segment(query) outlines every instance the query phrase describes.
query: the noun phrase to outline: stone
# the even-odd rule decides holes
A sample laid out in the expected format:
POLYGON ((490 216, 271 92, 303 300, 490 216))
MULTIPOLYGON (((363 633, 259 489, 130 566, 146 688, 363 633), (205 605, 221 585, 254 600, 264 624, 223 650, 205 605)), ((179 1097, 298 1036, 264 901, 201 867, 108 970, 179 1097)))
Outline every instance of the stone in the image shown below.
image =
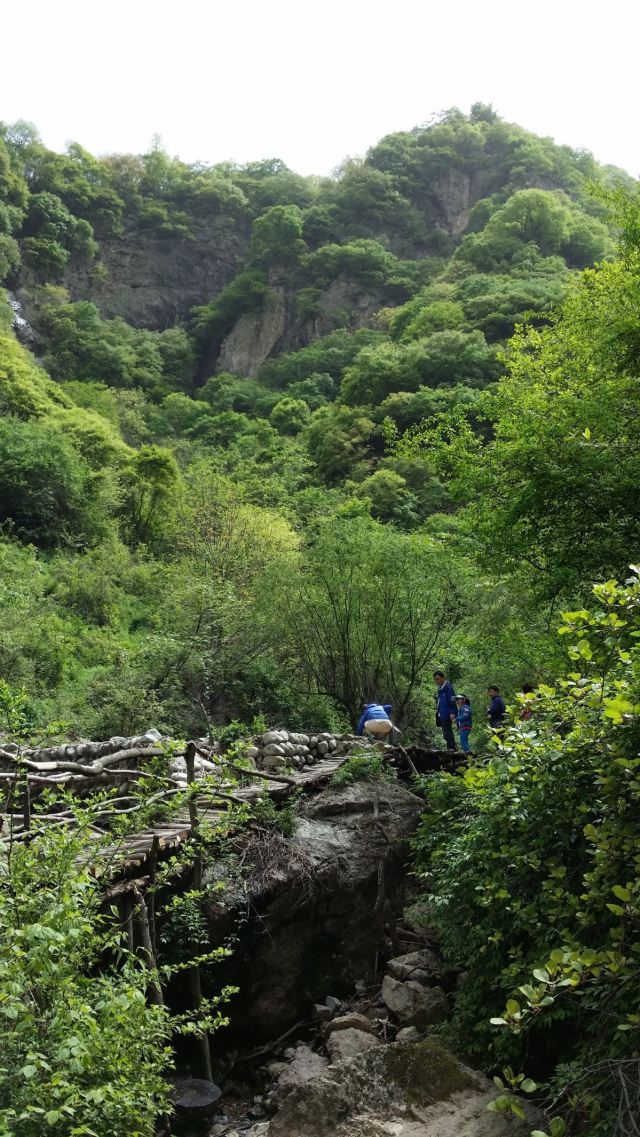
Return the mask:
POLYGON ((312 1078, 324 1069, 328 1064, 328 1059, 318 1054, 305 1045, 295 1048, 293 1059, 278 1078, 278 1090, 302 1084, 312 1078))
POLYGON ((426 988, 414 980, 402 982, 386 974, 382 988, 382 998, 387 1007, 403 1025, 413 1025, 420 1029, 442 1021, 449 1015, 449 1005, 445 993, 438 987, 426 988))
POLYGON ((337 748, 338 744, 336 739, 331 737, 328 741, 329 749, 334 752, 337 748))
MULTIPOLYGON (((487 1111, 487 1103, 495 1098, 495 1089, 487 1079, 464 1066, 446 1050, 430 1042, 396 1043, 372 1047, 356 1056, 337 1063, 303 1085, 293 1088, 270 1123, 269 1137, 373 1137, 383 1133, 401 1137, 525 1137, 535 1125, 535 1115, 527 1106, 527 1121, 522 1122, 487 1111)), ((346 1031, 333 1036, 341 1039, 346 1031)))
POLYGON ((282 740, 282 732, 274 730, 275 731, 269 731, 265 733, 261 736, 261 740, 263 745, 267 745, 271 744, 278 743, 282 740))
POLYGON ((287 1067, 287 1063, 283 1061, 274 1061, 267 1064, 264 1068, 269 1077, 275 1080, 280 1076, 287 1067))
POLYGON ((254 760, 258 758, 260 754, 259 748, 255 746, 250 746, 246 748, 244 756, 250 758, 254 760))
POLYGON ((374 1033, 374 1027, 371 1021, 363 1015, 357 1012, 349 1012, 349 1013, 333 1018, 324 1029, 325 1038, 336 1031, 350 1029, 356 1029, 364 1031, 368 1033, 374 1033))
POLYGON ((405 1042, 410 1043, 419 1042, 422 1036, 415 1026, 400 1028, 396 1035, 396 1042, 405 1042))
POLYGON ((318 743, 317 749, 319 756, 324 756, 328 753, 329 749, 328 742, 323 740, 318 743))
POLYGON ((345 1059, 352 1058, 369 1049, 383 1045, 380 1039, 370 1033, 361 1029, 348 1028, 343 1030, 339 1030, 330 1035, 326 1044, 329 1055, 332 1062, 339 1062, 345 1059))
POLYGON ((325 999, 325 1005, 331 1012, 333 1014, 335 1013, 341 1008, 342 1004, 340 1000, 334 996, 329 995, 325 999))
POLYGON ((314 1004, 312 1011, 312 1015, 313 1019, 319 1022, 327 1022, 331 1020, 333 1013, 329 1006, 322 1004, 314 1004))
POLYGON ((403 980, 411 979, 423 983, 429 982, 434 973, 440 972, 441 962, 435 952, 425 948, 389 960, 386 966, 387 972, 396 979, 403 980))
POLYGON ((264 746, 263 751, 263 756, 270 756, 274 755, 281 756, 285 756, 286 752, 282 744, 278 742, 270 743, 264 746))
POLYGON ((278 755, 264 755, 262 761, 262 768, 269 770, 279 769, 286 766, 286 760, 284 756, 278 755))

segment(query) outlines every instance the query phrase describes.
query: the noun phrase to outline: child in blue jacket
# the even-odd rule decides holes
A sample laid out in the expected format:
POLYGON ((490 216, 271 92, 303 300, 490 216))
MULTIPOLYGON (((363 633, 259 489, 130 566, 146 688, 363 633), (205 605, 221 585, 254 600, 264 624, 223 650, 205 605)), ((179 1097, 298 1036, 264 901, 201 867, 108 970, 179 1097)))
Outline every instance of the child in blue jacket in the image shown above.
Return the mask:
POLYGON ((463 694, 457 694, 455 697, 456 709, 456 719, 460 738, 461 748, 464 753, 469 753, 470 749, 470 745, 469 738, 472 727, 472 713, 470 704, 468 698, 463 694))

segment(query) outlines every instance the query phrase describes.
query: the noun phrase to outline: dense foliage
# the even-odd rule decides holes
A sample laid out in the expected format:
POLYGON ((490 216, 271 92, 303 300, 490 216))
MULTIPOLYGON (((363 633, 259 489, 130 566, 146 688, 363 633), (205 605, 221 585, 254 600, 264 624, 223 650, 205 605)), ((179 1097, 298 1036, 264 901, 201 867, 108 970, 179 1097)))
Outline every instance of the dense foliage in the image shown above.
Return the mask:
POLYGON ((533 1071, 552 1081, 557 1107, 568 1113, 577 1132, 603 1135, 624 1131, 637 1091, 637 1060, 633 1058, 640 1021, 635 979, 638 965, 640 880, 637 843, 640 803, 637 712, 640 706, 640 580, 635 575, 625 587, 609 582, 594 587, 596 608, 565 613, 561 630, 570 638, 570 670, 550 685, 540 685, 535 698, 520 696, 514 707, 514 724, 489 758, 459 776, 442 774, 423 783, 428 808, 414 844, 427 889, 424 914, 440 928, 448 959, 465 970, 465 981, 456 1003, 454 1030, 474 1058, 492 1052, 499 1060, 527 1057, 533 1071), (533 710, 532 718, 520 719, 525 704, 533 710))

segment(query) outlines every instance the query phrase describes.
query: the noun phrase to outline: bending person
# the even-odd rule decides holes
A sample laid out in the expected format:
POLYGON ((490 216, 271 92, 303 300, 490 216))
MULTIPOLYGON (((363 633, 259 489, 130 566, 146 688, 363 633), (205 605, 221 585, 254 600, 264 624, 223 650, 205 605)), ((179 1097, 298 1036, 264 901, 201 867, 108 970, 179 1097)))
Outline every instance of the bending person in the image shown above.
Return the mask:
POLYGON ((394 729, 394 725, 390 718, 393 707, 389 704, 383 705, 372 703, 365 705, 356 729, 356 733, 361 736, 365 733, 388 742, 394 729))

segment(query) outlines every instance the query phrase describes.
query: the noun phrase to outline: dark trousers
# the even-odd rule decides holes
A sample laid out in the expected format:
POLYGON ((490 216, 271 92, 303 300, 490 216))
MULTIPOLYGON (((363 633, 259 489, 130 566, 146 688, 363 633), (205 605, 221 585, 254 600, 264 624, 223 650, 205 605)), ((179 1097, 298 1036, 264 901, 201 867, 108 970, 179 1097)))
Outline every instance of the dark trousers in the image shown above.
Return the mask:
POLYGON ((455 751, 457 750, 456 742, 453 730, 453 725, 450 719, 441 719, 441 728, 448 750, 455 751))

